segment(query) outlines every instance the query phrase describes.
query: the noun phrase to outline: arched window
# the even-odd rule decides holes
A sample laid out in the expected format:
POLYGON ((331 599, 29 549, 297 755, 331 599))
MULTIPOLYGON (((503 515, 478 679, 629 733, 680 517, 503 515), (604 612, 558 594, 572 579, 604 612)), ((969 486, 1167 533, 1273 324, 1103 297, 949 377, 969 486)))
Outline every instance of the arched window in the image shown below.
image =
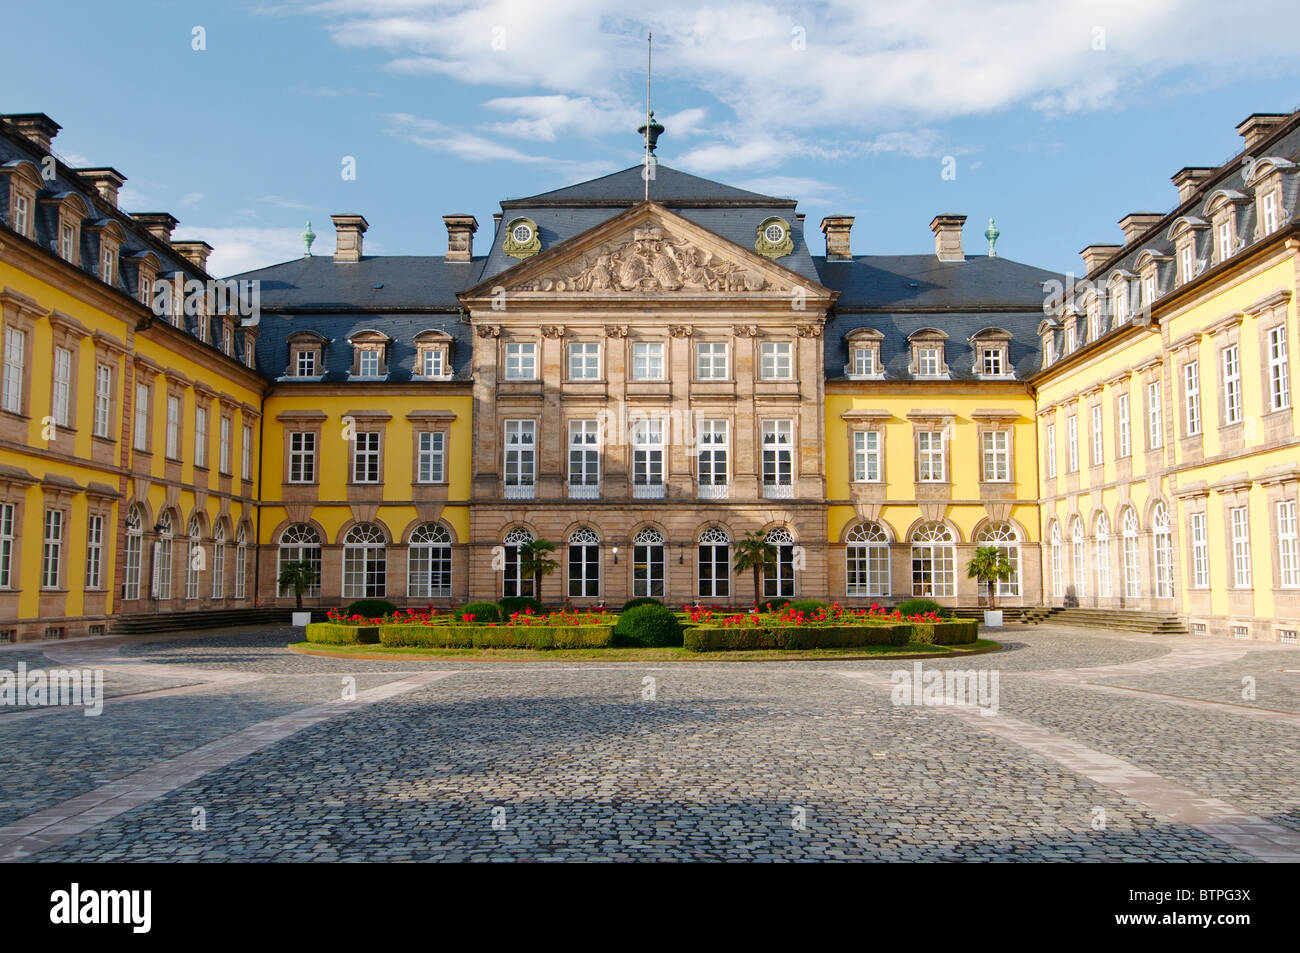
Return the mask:
POLYGON ((238 530, 236 536, 235 565, 235 573, 233 599, 244 600, 246 593, 247 544, 245 529, 241 526, 238 530))
POLYGON ((852 528, 846 535, 846 591, 848 596, 882 596, 890 594, 891 580, 888 536, 879 525, 874 523, 863 523, 852 528))
POLYGON ((913 536, 911 551, 912 557, 912 587, 914 596, 929 597, 952 596, 955 589, 955 547, 952 533, 945 525, 938 523, 928 523, 918 527, 913 536))
POLYGON ((224 524, 218 521, 214 527, 213 534, 212 577, 211 596, 214 600, 220 600, 225 598, 224 579, 226 536, 224 524))
POLYGON ((426 523, 417 527, 411 534, 408 551, 408 596, 422 598, 451 598, 452 559, 451 537, 446 528, 436 523, 426 523))
POLYGON ((698 595, 703 598, 726 598, 730 596, 729 580, 730 576, 729 535, 719 527, 712 527, 701 532, 698 542, 698 595))
POLYGON ((162 600, 171 599, 172 569, 172 544, 173 530, 170 512, 164 509, 158 524, 159 539, 155 545, 154 560, 154 593, 156 598, 162 600))
POLYGON ((993 546, 1006 558, 1012 567, 1012 576, 1007 580, 997 582, 996 594, 1000 597, 1015 597, 1021 594, 1019 547, 1019 536, 1017 530, 1010 523, 1001 522, 987 524, 980 533, 978 540, 979 545, 993 546))
POLYGON ((1156 589, 1156 598, 1172 598, 1174 594, 1172 546, 1168 509, 1163 502, 1158 502, 1153 510, 1153 549, 1156 589))
POLYGON ((1131 507, 1124 511, 1122 526, 1122 558, 1126 598, 1139 598, 1141 594, 1138 537, 1138 523, 1136 514, 1131 507))
POLYGON ((522 577, 520 546, 533 541, 533 535, 526 529, 518 528, 509 531, 504 538, 503 597, 533 596, 533 579, 522 577))
POLYGON ((765 571, 763 585, 765 598, 792 598, 795 594, 795 542, 789 531, 783 528, 774 528, 767 533, 766 541, 776 547, 777 555, 775 565, 771 571, 765 571))
POLYGON ((188 543, 186 556, 187 562, 186 587, 186 600, 196 600, 199 596, 199 578, 201 569, 205 566, 206 562, 201 542, 201 523, 196 515, 191 517, 187 527, 188 543))
POLYGON ((569 539, 568 554, 569 587, 568 592, 570 598, 590 598, 600 596, 600 548, 598 535, 590 528, 580 528, 572 533, 569 539))
POLYGON ((1053 596, 1058 599, 1064 596, 1064 582, 1062 544, 1059 523, 1054 521, 1051 526, 1050 537, 1050 550, 1053 596))
POLYGON ((293 524, 285 529, 281 535, 279 544, 277 578, 281 574, 288 563, 302 561, 310 563, 314 574, 314 581, 311 587, 304 593, 304 597, 316 598, 320 596, 321 572, 321 540, 317 531, 309 524, 293 524))
POLYGON ((1098 592, 1099 598, 1111 598, 1111 563, 1110 540, 1110 522, 1104 510, 1099 516, 1096 526, 1096 565, 1098 592))
POLYGON ((386 593, 386 541, 383 533, 375 524, 361 523, 351 528, 344 537, 343 596, 347 598, 366 598, 383 597, 386 593))
POLYGON ((1071 533, 1073 582, 1075 591, 1075 596, 1080 599, 1086 597, 1086 583, 1087 573, 1085 551, 1085 533, 1081 519, 1076 516, 1072 523, 1071 533))
POLYGON ((646 528, 639 531, 633 538, 633 565, 634 571, 633 597, 663 598, 665 594, 665 538, 657 529, 646 528))
POLYGON ((144 514, 139 504, 132 504, 127 514, 124 559, 124 599, 131 600, 140 599, 140 585, 144 514))

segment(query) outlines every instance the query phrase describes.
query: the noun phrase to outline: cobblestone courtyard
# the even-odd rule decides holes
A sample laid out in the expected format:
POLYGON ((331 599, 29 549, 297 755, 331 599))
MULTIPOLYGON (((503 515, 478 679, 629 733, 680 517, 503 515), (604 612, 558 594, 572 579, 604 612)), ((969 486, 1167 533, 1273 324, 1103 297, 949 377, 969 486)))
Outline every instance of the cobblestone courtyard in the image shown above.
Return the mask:
POLYGON ((889 675, 911 661, 626 663, 339 660, 295 655, 283 647, 299 637, 291 629, 244 629, 148 641, 63 643, 0 649, 0 668, 102 668, 108 700, 98 718, 74 709, 0 709, 0 861, 605 860, 1300 860, 1300 650, 1271 644, 1131 635, 1045 626, 1006 628, 1002 653, 922 664, 927 668, 991 669, 999 673, 998 713, 989 718, 970 706, 895 706, 889 675))

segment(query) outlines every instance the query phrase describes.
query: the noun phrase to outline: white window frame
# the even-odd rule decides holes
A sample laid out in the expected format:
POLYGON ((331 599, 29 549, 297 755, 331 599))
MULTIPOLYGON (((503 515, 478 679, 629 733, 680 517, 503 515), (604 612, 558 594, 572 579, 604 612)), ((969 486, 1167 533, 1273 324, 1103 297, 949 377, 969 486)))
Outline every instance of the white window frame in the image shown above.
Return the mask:
POLYGON ((537 422, 533 419, 506 419, 504 423, 503 481, 508 493, 512 487, 531 489, 535 485, 537 444, 536 437, 537 422))
POLYGON ((1132 449, 1131 438, 1131 422, 1130 399, 1128 394, 1119 394, 1117 398, 1117 408, 1119 420, 1118 449, 1120 458, 1127 458, 1131 456, 1132 449))
POLYGON ((5 410, 20 415, 23 411, 23 389, 25 373, 26 347, 26 331, 11 327, 5 327, 4 335, 3 400, 1 405, 5 410))
POLYGON ((376 430, 354 432, 352 443, 352 455, 351 482, 355 484, 375 484, 383 482, 382 461, 382 431, 376 430))
POLYGON ((208 437, 208 420, 209 410, 204 407, 197 407, 195 415, 195 437, 194 466, 203 468, 207 466, 208 437))
POLYGON ((148 452, 150 402, 151 398, 151 388, 149 384, 137 382, 134 409, 134 423, 133 446, 136 451, 148 452))
POLYGON ((1148 432, 1148 448, 1152 450, 1163 448, 1163 414, 1162 385, 1160 381, 1152 381, 1147 386, 1148 432))
POLYGON ((1010 430, 987 430, 982 433, 982 482, 1009 482, 1011 478, 1011 435, 1010 430))
POLYGON ((568 356, 568 376, 571 381, 593 381, 601 379, 600 343, 596 342, 572 342, 567 346, 568 356))
POLYGON ((1075 472, 1079 471, 1078 422, 1077 413, 1067 417, 1067 454, 1068 472, 1075 472))
POLYGON ((1104 415, 1100 403, 1090 407, 1091 454, 1090 461, 1092 466, 1101 466, 1104 461, 1104 415))
POLYGON ((763 381, 785 381, 792 380, 794 376, 793 353, 793 343, 788 341, 765 341, 760 344, 760 374, 763 381))
POLYGON ((729 345, 725 342, 716 342, 704 341, 696 343, 695 354, 696 362, 696 379, 702 381, 706 380, 723 381, 728 380, 730 375, 729 352, 729 345))
POLYGON ((424 484, 440 484, 446 482, 446 433, 442 431, 425 431, 417 434, 417 482, 424 484))
POLYGON ((854 474, 853 481, 857 483, 879 483, 882 478, 882 431, 873 429, 853 431, 854 447, 854 474))
POLYGON ((1199 363, 1193 360, 1183 365, 1184 375, 1185 426, 1187 436, 1195 436, 1200 434, 1202 426, 1199 379, 1199 363))
POLYGON ((1221 369, 1224 403, 1224 425, 1234 425, 1242 421, 1242 404, 1240 354, 1238 345, 1234 344, 1224 348, 1221 353, 1221 369))
POLYGON ((632 343, 632 372, 631 379, 635 381, 661 381, 665 379, 664 341, 637 341, 632 343))
POLYGON ((289 484, 312 484, 316 482, 316 466, 317 434, 313 431, 294 431, 289 433, 289 466, 287 475, 289 484))
POLYGON ((1192 564, 1193 588, 1202 589, 1208 589, 1210 584, 1208 541, 1207 537, 1206 514, 1202 512, 1189 514, 1190 538, 1192 552, 1192 564))
POLYGON ((96 363, 96 382, 95 405, 93 432, 96 437, 109 438, 110 434, 112 406, 113 370, 111 366, 103 363, 96 363))
POLYGON ((1300 588, 1300 533, 1297 526, 1297 504, 1295 500, 1283 500, 1276 504, 1277 545, 1279 574, 1279 587, 1285 589, 1300 588))
POLYGON ((794 422, 788 418, 766 419, 761 422, 762 446, 762 460, 761 478, 765 487, 786 486, 793 486, 793 444, 794 422))
POLYGON ((846 536, 846 594, 850 597, 871 597, 887 596, 891 594, 891 560, 888 536, 878 523, 864 523, 854 527, 846 536))
POLYGON ((1253 585, 1253 575, 1251 549, 1250 514, 1249 507, 1244 505, 1230 508, 1229 513, 1232 537, 1233 575, 1233 587, 1240 589, 1251 589, 1253 585))
POLYGON ((170 459, 179 459, 179 436, 180 418, 182 403, 179 395, 169 394, 167 398, 165 437, 165 456, 170 459))
POLYGON ((90 591, 100 591, 103 587, 103 546, 104 516, 97 514, 90 514, 87 519, 86 568, 85 588, 90 591))
POLYGON ((70 349, 56 346, 53 353, 52 410, 52 416, 57 427, 70 428, 71 408, 71 384, 73 353, 70 349))
POLYGON ((13 586, 12 570, 16 543, 15 536, 16 508, 15 504, 6 502, 0 504, 0 590, 11 590, 13 586))
POLYGON ((219 473, 228 474, 232 471, 230 465, 231 459, 231 418, 222 414, 219 423, 219 473))
POLYGON ((1058 473, 1056 435, 1056 423, 1047 423, 1045 431, 1047 475, 1049 479, 1056 478, 1058 473))
POLYGON ((702 487, 728 487, 730 471, 729 462, 729 423, 728 419, 711 418, 697 420, 697 486, 702 487))
POLYGON ((61 589, 62 571, 63 538, 65 519, 65 512, 56 508, 45 509, 43 524, 43 542, 41 572, 41 590, 57 590, 61 589))
POLYGON ((1267 330, 1266 335, 1266 344, 1268 363, 1269 411, 1277 411, 1290 409, 1289 359, 1287 341, 1287 324, 1282 324, 1267 330))
POLYGON ((252 480, 252 438, 253 430, 251 425, 243 424, 242 429, 241 464, 241 480, 248 481, 252 480))

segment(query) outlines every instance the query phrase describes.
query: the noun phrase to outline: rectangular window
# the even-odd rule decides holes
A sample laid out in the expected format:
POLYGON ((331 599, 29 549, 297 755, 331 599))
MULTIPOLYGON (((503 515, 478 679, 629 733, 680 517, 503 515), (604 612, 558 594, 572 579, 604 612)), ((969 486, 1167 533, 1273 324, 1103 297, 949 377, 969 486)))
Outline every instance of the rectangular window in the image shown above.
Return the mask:
POLYGON ((1077 335, 1076 324, 1071 323, 1066 326, 1066 340, 1065 347, 1066 353, 1071 353, 1077 349, 1077 335))
POLYGON ((1101 466, 1104 461, 1103 411, 1100 405, 1094 405, 1091 409, 1091 425, 1090 429, 1091 441, 1091 466, 1101 466))
POLYGON ((26 197, 20 195, 15 197, 14 230, 24 237, 28 237, 29 213, 29 203, 26 197))
POLYGON ((729 440, 728 421, 724 419, 699 420, 697 433, 698 447, 698 485, 702 487, 707 486, 727 486, 729 478, 728 461, 729 440))
POLYGON ((4 336, 3 399, 3 410, 18 414, 23 413, 22 402, 23 386, 25 367, 25 332, 10 327, 5 329, 4 336))
POLYGON ((982 354, 982 360, 983 374, 987 376, 1000 376, 1004 374, 1003 352, 1002 348, 984 348, 982 354))
POLYGON ((111 285, 115 284, 116 274, 116 261, 114 252, 110 249, 105 249, 103 255, 102 281, 111 285))
POLYGON ((241 473, 242 480, 247 481, 252 480, 252 427, 245 424, 242 428, 241 473))
POLYGON ((633 453, 633 473, 634 493, 637 486, 663 487, 664 479, 664 428, 662 419, 643 419, 634 421, 632 431, 633 453))
POLYGON ((505 380, 531 381, 536 379, 536 345, 532 343, 510 343, 505 346, 506 365, 505 380))
POLYGON ((102 566, 103 562, 103 529, 104 517, 97 515, 90 515, 87 524, 86 569, 85 587, 89 590, 100 590, 103 586, 102 566))
POLYGON ((763 483, 768 486, 792 486, 792 445, 793 421, 786 419, 762 421, 762 475, 763 483))
POLYGON ((1286 333, 1286 324, 1268 330, 1267 342, 1269 385, 1269 404, 1271 412, 1289 408, 1289 368, 1286 333))
POLYGON ((381 433, 376 431, 354 433, 352 479, 353 483, 378 483, 380 479, 380 451, 381 433))
POLYGON ((853 376, 870 376, 876 373, 875 351, 871 348, 854 348, 853 353, 853 376))
POLYGON ((0 589, 12 589, 12 570, 15 540, 15 506, 11 503, 0 503, 0 589))
POLYGON ((1265 235, 1270 234, 1277 229, 1278 219, 1276 193, 1271 191, 1263 197, 1263 231, 1265 235))
POLYGON ((534 473, 536 442, 536 420, 505 420, 505 443, 504 476, 508 494, 511 487, 528 487, 530 491, 534 483, 534 473))
POLYGON ((1282 588, 1300 588, 1300 540, 1297 528, 1297 505, 1295 500, 1278 502, 1276 511, 1277 519, 1279 567, 1279 583, 1282 588))
POLYGON ((701 342, 696 344, 696 376, 698 380, 727 380, 729 375, 728 362, 728 345, 724 342, 701 342))
POLYGON ((312 350, 300 350, 297 352, 296 369, 296 376, 301 377, 313 377, 317 375, 316 351, 312 350))
POLYGON ((445 432, 423 432, 418 435, 418 483, 441 483, 445 481, 445 432))
POLYGON ((594 496, 600 481, 600 438, 599 421, 594 419, 569 420, 569 480, 570 495, 577 497, 594 496))
POLYGON ((304 484, 314 483, 316 478, 316 434, 312 432, 291 432, 289 436, 290 441, 289 464, 289 483, 304 484))
POLYGON ((917 376, 939 376, 941 364, 939 349, 931 347, 917 348, 917 376))
POLYGON ((433 378, 443 377, 446 373, 445 364, 446 351, 441 347, 426 347, 421 352, 421 372, 424 377, 433 378))
POLYGON ((112 370, 110 366, 102 364, 97 364, 96 371, 96 387, 94 421, 94 436, 106 438, 110 437, 112 393, 112 370))
POLYGON ((179 396, 169 395, 167 399, 165 445, 165 456, 171 459, 179 459, 179 430, 181 407, 181 400, 179 396))
POLYGON ((1185 284, 1193 280, 1195 276, 1195 254, 1193 242, 1188 242, 1179 250, 1179 256, 1181 280, 1185 284))
POLYGON ((196 467, 205 468, 207 464, 208 436, 208 409, 199 406, 196 410, 195 425, 195 442, 194 463, 196 467))
POLYGON ((1144 305, 1149 308, 1154 304, 1157 296, 1157 280, 1155 272, 1153 271, 1142 278, 1143 300, 1144 305))
POLYGON ((363 377, 376 377, 380 376, 380 352, 376 349, 365 349, 359 352, 359 375, 363 377))
POLYGON ((1048 478, 1055 478, 1057 475, 1057 457, 1056 434, 1056 425, 1051 423, 1046 426, 1046 467, 1048 478))
POLYGON ((1240 365, 1238 345, 1232 345, 1222 351, 1222 368, 1224 423, 1230 425, 1240 423, 1242 418, 1240 365))
POLYGON ((983 452, 982 478, 984 482, 1006 482, 1010 480, 1010 431, 985 431, 982 436, 983 452))
POLYGON ((854 441, 854 482, 879 482, 881 478, 881 432, 876 430, 869 431, 855 431, 853 435, 854 441))
POLYGON ((763 342, 760 347, 761 365, 761 377, 765 380, 789 380, 793 378, 792 357, 792 344, 788 342, 763 342))
POLYGON ((918 431, 917 437, 918 476, 919 482, 944 482, 946 473, 945 444, 943 431, 918 431))
POLYGON ((1230 221, 1225 221, 1220 223, 1217 229, 1217 235, 1219 255, 1219 261, 1224 261, 1232 255, 1233 251, 1233 247, 1232 226, 1230 221))
POLYGON ((1203 589, 1209 587, 1209 558, 1208 543, 1206 531, 1206 515, 1202 513, 1192 513, 1190 519, 1192 553, 1193 587, 1203 589))
POLYGON ((1147 392, 1148 426, 1148 449, 1157 449, 1163 446, 1163 423, 1161 383, 1157 381, 1149 384, 1147 392))
POLYGON ((73 262, 75 255, 75 230, 72 225, 64 224, 61 228, 61 255, 66 261, 73 262))
POLYGON ((1130 418, 1129 395, 1123 394, 1117 397, 1119 452, 1119 457, 1126 458, 1131 455, 1131 423, 1130 418))
POLYGON ((574 380, 599 380, 601 375, 600 370, 600 345, 596 343, 574 343, 569 345, 569 379, 574 380))
POLYGON ((1233 584, 1235 588, 1248 589, 1252 587, 1252 566, 1249 519, 1249 511, 1247 507, 1241 506, 1230 509, 1233 561, 1233 584))
POLYGON ((634 342, 633 347, 633 356, 632 379, 642 381, 656 381, 664 379, 664 346, 662 342, 634 342))
POLYGON ((134 419, 134 449, 138 451, 148 451, 150 388, 147 384, 137 383, 135 394, 134 419))
POLYGON ((71 394, 72 352, 67 348, 55 347, 54 354, 52 404, 52 415, 57 426, 66 428, 70 426, 70 408, 71 394))
POLYGON ((64 513, 59 510, 45 510, 44 539, 42 562, 42 577, 41 586, 45 589, 60 589, 60 584, 64 513))
POLYGON ((1201 433, 1201 412, 1199 386, 1199 366, 1195 361, 1184 365, 1185 430, 1187 436, 1194 436, 1201 433))
POLYGON ((219 473, 231 473, 231 419, 222 415, 219 425, 219 473))
POLYGON ((1079 468, 1078 437, 1077 415, 1071 415, 1067 420, 1067 446, 1068 468, 1069 472, 1077 472, 1079 468))

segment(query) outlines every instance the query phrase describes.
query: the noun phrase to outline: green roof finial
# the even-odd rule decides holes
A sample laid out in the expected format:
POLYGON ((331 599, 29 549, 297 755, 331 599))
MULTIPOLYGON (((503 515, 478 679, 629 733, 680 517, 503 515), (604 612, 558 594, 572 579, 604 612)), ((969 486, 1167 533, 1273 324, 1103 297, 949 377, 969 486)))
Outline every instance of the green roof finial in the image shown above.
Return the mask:
POLYGON ((305 250, 304 257, 311 257, 311 247, 317 235, 312 231, 310 220, 307 220, 306 229, 301 236, 305 244, 305 250))
POLYGON ((1000 232, 996 226, 994 218, 990 218, 988 228, 984 234, 989 243, 989 248, 988 255, 990 258, 997 257, 996 248, 996 242, 1000 236, 1000 232))

